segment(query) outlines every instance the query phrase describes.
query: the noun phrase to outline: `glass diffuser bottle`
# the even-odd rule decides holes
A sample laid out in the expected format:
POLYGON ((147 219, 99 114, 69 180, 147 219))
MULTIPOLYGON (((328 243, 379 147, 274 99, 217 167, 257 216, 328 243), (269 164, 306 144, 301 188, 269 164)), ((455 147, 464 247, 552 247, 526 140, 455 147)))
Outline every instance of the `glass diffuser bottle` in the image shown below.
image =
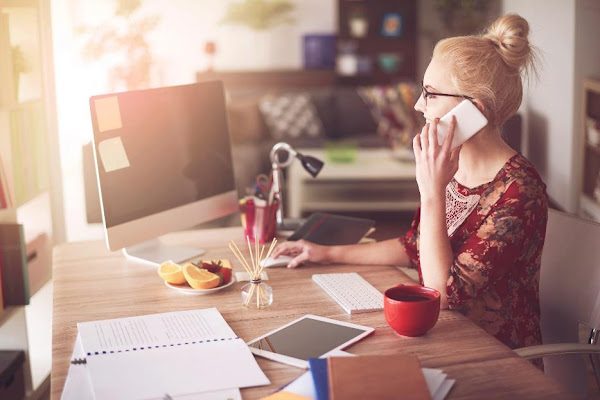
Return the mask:
POLYGON ((242 287, 241 296, 243 305, 248 308, 261 309, 268 307, 272 304, 273 300, 272 288, 260 279, 254 279, 242 287))

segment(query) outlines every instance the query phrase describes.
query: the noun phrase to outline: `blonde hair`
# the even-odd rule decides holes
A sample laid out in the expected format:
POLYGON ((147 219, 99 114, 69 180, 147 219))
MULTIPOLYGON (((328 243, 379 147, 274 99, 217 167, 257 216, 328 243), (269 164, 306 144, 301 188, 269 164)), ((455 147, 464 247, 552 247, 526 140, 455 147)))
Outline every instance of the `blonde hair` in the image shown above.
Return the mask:
POLYGON ((454 37, 442 40, 436 44, 432 57, 442 59, 450 68, 450 77, 457 92, 480 100, 485 108, 484 113, 492 126, 499 127, 509 118, 516 113, 521 103, 523 90, 521 74, 527 76, 531 73, 536 74, 535 65, 537 61, 536 49, 528 41, 529 25, 525 19, 515 14, 507 14, 495 20, 485 32, 479 35, 454 37))

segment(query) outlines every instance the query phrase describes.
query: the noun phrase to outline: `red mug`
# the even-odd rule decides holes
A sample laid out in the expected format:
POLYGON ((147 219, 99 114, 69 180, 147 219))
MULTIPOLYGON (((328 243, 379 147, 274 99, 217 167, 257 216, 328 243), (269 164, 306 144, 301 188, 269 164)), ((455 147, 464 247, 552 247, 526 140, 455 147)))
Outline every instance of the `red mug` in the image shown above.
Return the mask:
POLYGON ((386 320, 389 326, 400 335, 412 337, 423 335, 435 325, 438 319, 440 310, 440 293, 434 289, 421 286, 409 286, 401 284, 385 291, 384 296, 384 312, 386 320))

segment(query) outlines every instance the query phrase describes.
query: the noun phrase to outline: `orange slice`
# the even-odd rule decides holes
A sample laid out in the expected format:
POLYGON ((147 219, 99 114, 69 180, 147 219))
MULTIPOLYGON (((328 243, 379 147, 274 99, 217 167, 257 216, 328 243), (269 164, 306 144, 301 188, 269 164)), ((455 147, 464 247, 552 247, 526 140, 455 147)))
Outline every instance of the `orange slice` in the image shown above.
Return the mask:
POLYGON ((158 271, 158 275, 165 281, 172 284, 182 284, 186 282, 183 272, 182 267, 170 260, 164 262, 159 266, 158 271))
POLYGON ((183 266, 183 274, 188 283, 192 288, 197 289, 209 289, 217 287, 219 284, 220 280, 219 276, 204 269, 199 268, 192 264, 188 263, 183 266))

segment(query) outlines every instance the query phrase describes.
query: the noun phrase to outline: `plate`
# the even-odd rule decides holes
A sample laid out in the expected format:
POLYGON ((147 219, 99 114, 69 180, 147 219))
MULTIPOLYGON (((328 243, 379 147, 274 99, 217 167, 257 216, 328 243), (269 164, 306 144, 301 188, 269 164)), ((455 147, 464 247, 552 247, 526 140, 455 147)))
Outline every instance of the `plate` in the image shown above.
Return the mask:
POLYGON ((235 278, 233 276, 230 282, 224 285, 215 288, 207 289, 195 289, 191 287, 187 284, 183 284, 179 285, 169 283, 165 281, 165 285, 168 287, 183 293, 191 295, 202 295, 214 293, 226 288, 233 284, 235 282, 235 278))

